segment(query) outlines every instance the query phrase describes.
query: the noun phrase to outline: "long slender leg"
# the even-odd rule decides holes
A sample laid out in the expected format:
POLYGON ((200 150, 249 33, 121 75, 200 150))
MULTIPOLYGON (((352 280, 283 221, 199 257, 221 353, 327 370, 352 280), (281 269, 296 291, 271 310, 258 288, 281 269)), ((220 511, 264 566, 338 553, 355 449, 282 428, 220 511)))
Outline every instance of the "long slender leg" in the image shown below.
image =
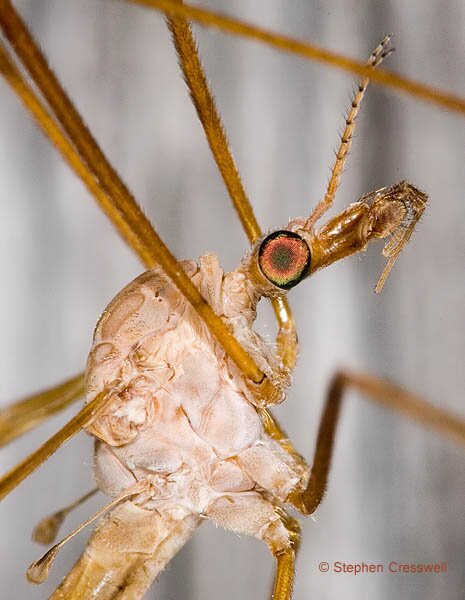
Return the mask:
MULTIPOLYGON (((232 155, 226 133, 212 93, 209 87, 199 55, 196 42, 188 23, 183 17, 168 17, 167 21, 178 56, 180 65, 199 119, 202 125, 212 153, 244 230, 252 245, 263 235, 255 215, 252 206, 243 186, 240 175, 232 155)), ((284 369, 293 371, 297 356, 297 336, 294 322, 288 301, 284 297, 271 300, 278 323, 277 352, 284 369)), ((178 0, 181 5, 183 0, 178 0)))
POLYGON ((254 536, 265 541, 276 560, 276 569, 273 589, 272 600, 290 600, 292 594, 295 566, 295 557, 300 541, 300 527, 298 521, 290 516, 281 508, 264 499, 261 495, 255 492, 244 492, 220 498, 211 505, 205 516, 215 524, 237 533, 254 536))
POLYGON ((79 115, 49 67, 46 60, 9 0, 0 0, 0 26, 3 32, 52 109, 58 122, 95 176, 106 195, 110 197, 113 204, 112 215, 122 217, 138 242, 138 246, 134 248, 148 267, 159 264, 206 323, 212 333, 222 345, 247 378, 257 385, 256 391, 260 396, 267 395, 273 396, 275 392, 272 385, 205 300, 143 214, 132 196, 124 193, 124 183, 116 183, 100 150, 83 123, 82 119, 79 115))
POLYGON ((105 391, 96 396, 92 401, 87 404, 67 423, 53 436, 42 445, 38 449, 0 478, 0 501, 4 498, 12 491, 27 477, 52 455, 59 447, 70 439, 82 429, 90 424, 98 415, 112 397, 105 391))
POLYGON ((177 0, 124 0, 129 2, 161 11, 172 16, 180 16, 207 26, 219 29, 230 34, 256 40, 286 52, 292 53, 307 59, 317 61, 361 77, 369 77, 378 84, 397 90, 406 94, 451 110, 465 114, 465 99, 439 89, 424 84, 393 72, 381 70, 371 74, 370 69, 362 62, 327 50, 313 44, 282 35, 234 18, 226 16, 216 12, 195 7, 189 4, 179 5, 177 0))
MULTIPOLYGON (((84 123, 48 65, 46 60, 9 0, 0 0, 0 27, 13 48, 53 111, 53 117, 32 89, 26 82, 4 48, 0 46, 0 71, 25 104, 41 127, 73 166, 104 207, 107 214, 117 226, 128 234, 130 244, 149 268, 158 262, 206 323, 212 334, 216 337, 250 382, 253 392, 259 396, 271 398, 280 393, 274 387, 204 299, 143 214, 135 200, 106 160, 84 123)), ((66 441, 87 424, 93 415, 94 402, 85 407, 61 430, 34 453, 15 467, 0 480, 0 499, 8 494, 66 441)))
POLYGON ((280 554, 276 555, 276 568, 273 589, 272 600, 290 600, 292 595, 294 576, 295 578, 295 550, 291 548, 280 554))
POLYGON ((0 411, 0 448, 30 430, 36 427, 51 416, 64 409, 84 395, 84 378, 83 373, 68 380, 60 385, 28 397, 11 405, 0 411))
MULTIPOLYGON (((239 172, 232 156, 225 130, 212 93, 209 87, 199 55, 197 45, 188 22, 183 17, 168 17, 167 21, 179 59, 180 65, 199 119, 202 125, 213 156, 249 241, 253 243, 259 239, 262 234, 251 205, 242 183, 239 172)), ((178 0, 178 4, 182 4, 182 0, 178 0)))
MULTIPOLYGON (((98 200, 104 205, 108 203, 108 199, 85 164, 81 159, 35 93, 25 80, 9 56, 4 46, 0 43, 0 73, 15 91, 47 135, 98 200)), ((24 400, 6 409, 0 419, 0 438, 4 444, 37 425, 53 413, 62 409, 82 395, 84 386, 84 376, 81 374, 58 387, 24 400)), ((8 494, 64 443, 84 427, 93 416, 102 399, 96 398, 92 406, 88 405, 56 434, 35 452, 0 479, 0 499, 8 494)))
MULTIPOLYGON (((111 210, 111 201, 104 193, 92 174, 54 120, 44 107, 8 55, 7 51, 0 42, 0 72, 9 84, 17 93, 44 132, 52 141, 69 165, 83 181, 105 211, 111 210)), ((33 396, 14 404, 0 412, 0 446, 4 445, 37 426, 50 416, 62 410, 84 394, 84 374, 80 374, 62 385, 33 396)), ((278 352, 282 352, 283 363, 292 370, 295 364, 297 349, 295 327, 291 312, 285 299, 276 299, 274 303, 275 310, 280 312, 278 339, 278 352)), ((118 227, 123 236, 130 242, 131 230, 125 231, 126 222, 122 219, 118 227)), ((268 419, 264 425, 268 427, 268 419)))
MULTIPOLYGON (((364 95, 369 83, 370 79, 366 76, 359 84, 358 88, 352 100, 351 107, 346 118, 344 130, 342 135, 326 193, 323 199, 316 207, 307 222, 307 227, 313 227, 315 223, 332 205, 340 182, 340 178, 344 168, 345 162, 349 152, 353 136, 355 131, 356 121, 364 95)), ((367 65, 374 69, 381 64, 385 57, 389 55, 392 51, 390 47, 390 36, 386 36, 378 46, 374 50, 370 56, 367 65)))
MULTIPOLYGON (((102 153, 73 106, 71 114, 76 116, 71 124, 62 123, 74 140, 79 149, 81 137, 90 149, 85 156, 92 166, 95 162, 97 166, 94 174, 65 135, 59 125, 45 107, 9 56, 6 48, 0 45, 0 72, 12 88, 16 92, 41 128, 60 152, 68 164, 83 181, 104 211, 114 223, 123 237, 136 251, 148 267, 154 263, 146 251, 143 240, 126 217, 125 212, 114 206, 111 195, 115 189, 106 190, 101 184, 100 158, 102 153)), ((54 91, 51 97, 57 107, 56 98, 60 99, 65 109, 72 105, 47 65, 39 50, 9 3, 0 5, 0 21, 6 19, 5 6, 12 12, 6 20, 9 25, 9 31, 17 29, 22 35, 29 43, 23 51, 31 62, 31 55, 37 64, 30 70, 39 69, 40 76, 36 80, 45 92, 51 84, 54 91)), ((292 369, 297 355, 295 325, 286 300, 276 300, 274 306, 279 322, 278 344, 284 364, 287 368, 292 369)), ((260 232, 250 204, 243 192, 244 202, 238 201, 238 210, 250 239, 254 239, 260 232)), ((226 137, 220 134, 218 147, 223 146, 223 156, 230 157, 231 164, 229 180, 230 187, 241 188, 239 176, 230 155, 226 137)), ((260 372, 249 365, 250 361, 246 360, 245 365, 248 376, 255 381, 260 381, 260 372)), ((44 419, 49 406, 56 406, 52 397, 42 397, 44 419)), ((19 422, 13 430, 7 422, 6 428, 11 434, 8 439, 15 438, 14 431, 20 432, 19 422)), ((21 406, 21 417, 28 422, 27 411, 30 405, 21 406)), ((103 163, 113 182, 112 167, 105 159, 103 163)), ((124 183, 119 183, 120 194, 129 194, 124 183)), ((36 416, 31 413, 29 430, 32 426, 36 416)), ((239 346, 239 361, 244 354, 239 346)), ((129 196, 125 204, 135 201, 129 196)), ((209 307, 204 303, 203 309, 208 312, 209 307)), ((200 76, 204 75, 199 62, 200 76)), ((182 270, 177 268, 177 273, 182 276, 182 270)), ((217 322, 221 336, 221 323, 217 322)), ((221 123, 218 116, 217 120, 221 131, 221 123)), ((4 416, 12 417, 11 411, 4 416)), ((231 337, 227 331, 226 336, 231 337)))
POLYGON ((288 500, 292 505, 305 515, 312 514, 320 504, 326 490, 331 463, 336 432, 339 419, 342 400, 347 389, 354 388, 372 400, 459 442, 465 445, 465 421, 439 408, 432 406, 420 398, 384 380, 371 376, 345 372, 339 372, 333 379, 330 385, 322 417, 320 423, 311 475, 307 488, 302 492, 291 494, 288 500))
MULTIPOLYGON (((133 232, 119 212, 114 210, 111 199, 104 191, 92 172, 87 166, 35 92, 25 79, 9 55, 7 50, 0 42, 0 72, 6 81, 17 94, 36 122, 51 141, 74 172, 81 179, 102 209, 110 218, 122 236, 132 248, 135 243, 133 232)), ((84 394, 84 374, 80 374, 75 378, 58 387, 33 396, 10 406, 0 413, 0 445, 4 445, 29 430, 37 426, 51 415, 63 409, 84 394)))
MULTIPOLYGON (((112 202, 111 196, 105 192, 95 175, 81 157, 64 133, 59 124, 24 77, 9 55, 5 46, 0 43, 0 73, 20 99, 38 125, 60 153, 69 166, 82 181, 93 196, 101 208, 110 219, 120 234, 133 249, 139 248, 141 242, 130 225, 125 220, 123 214, 116 210, 112 202)), ((144 262, 144 250, 136 250, 144 262)))
POLYGON ((78 151, 115 203, 115 210, 119 210, 133 226, 134 231, 139 233, 132 238, 132 246, 148 267, 153 266, 156 260, 150 250, 150 225, 127 187, 108 161, 89 131, 80 115, 54 75, 25 25, 9 0, 1 0, 0 5, 0 22, 3 33, 13 48, 48 103, 52 108, 58 121, 78 151))

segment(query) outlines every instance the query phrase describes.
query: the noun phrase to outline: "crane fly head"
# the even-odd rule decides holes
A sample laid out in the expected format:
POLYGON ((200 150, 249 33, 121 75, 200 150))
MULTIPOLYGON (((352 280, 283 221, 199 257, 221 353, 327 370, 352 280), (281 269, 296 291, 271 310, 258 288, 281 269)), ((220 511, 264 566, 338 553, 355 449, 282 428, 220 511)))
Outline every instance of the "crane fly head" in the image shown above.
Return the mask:
POLYGON ((427 196, 407 181, 389 186, 362 196, 358 201, 351 204, 339 214, 331 218, 319 229, 314 229, 315 218, 298 218, 290 221, 286 227, 268 234, 257 243, 252 252, 248 265, 249 276, 260 295, 275 296, 284 293, 318 270, 355 253, 365 250, 370 241, 378 239, 387 240, 382 253, 388 261, 376 287, 376 292, 380 292, 394 263, 409 240, 427 204, 427 196))

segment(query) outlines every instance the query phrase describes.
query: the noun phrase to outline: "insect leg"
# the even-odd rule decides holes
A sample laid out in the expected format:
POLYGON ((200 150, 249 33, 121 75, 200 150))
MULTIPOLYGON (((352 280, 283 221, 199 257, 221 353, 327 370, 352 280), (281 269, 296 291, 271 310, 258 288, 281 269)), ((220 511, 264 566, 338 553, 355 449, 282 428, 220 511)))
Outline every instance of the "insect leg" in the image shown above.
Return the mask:
MULTIPOLYGON (((52 109, 55 117, 88 168, 93 174, 104 196, 110 199, 103 208, 121 233, 120 223, 124 222, 126 232, 130 232, 131 239, 126 239, 148 268, 160 264, 173 282, 192 305, 227 352, 248 379, 256 385, 258 395, 274 395, 274 388, 255 363, 204 299, 147 219, 134 199, 104 156, 54 74, 30 33, 9 0, 0 0, 0 28, 52 109)), ((2 67, 3 57, 0 57, 0 68, 2 67)))
MULTIPOLYGON (((75 174, 82 180, 101 208, 112 221, 118 231, 131 247, 138 243, 131 228, 120 213, 115 211, 112 203, 111 196, 107 194, 89 167, 79 154, 62 129, 60 124, 52 114, 43 101, 29 84, 14 62, 5 46, 0 43, 0 73, 20 99, 44 133, 54 145, 75 174)), ((0 8, 0 19, 2 14, 0 8)))
POLYGON ((225 130, 212 93, 209 87, 205 73, 199 55, 196 41, 187 21, 181 17, 168 17, 167 21, 177 53, 180 65, 199 119, 203 128, 213 156, 249 241, 253 243, 261 237, 261 231, 241 180, 239 172, 233 158, 225 130))
POLYGON ((66 442, 82 429, 89 425, 111 399, 111 396, 105 391, 96 396, 92 401, 87 404, 67 423, 54 435, 50 438, 34 452, 14 467, 0 479, 0 501, 4 498, 12 491, 27 477, 53 454, 66 442))
POLYGON ((124 233, 129 244, 146 264, 154 260, 151 254, 148 241, 143 234, 143 228, 150 230, 150 225, 126 186, 104 155, 68 96, 61 86, 26 26, 12 4, 10 0, 1 0, 0 5, 0 25, 3 33, 21 62, 29 73, 55 115, 56 119, 101 186, 113 200, 113 206, 106 206, 111 219, 118 211, 122 213, 128 223, 124 233))
MULTIPOLYGON (((231 152, 229 142, 213 95, 208 84, 198 51, 197 45, 189 24, 183 17, 168 17, 167 21, 178 56, 180 65, 199 119, 203 128, 213 156, 245 233, 252 245, 263 235, 256 218, 250 201, 246 193, 238 170, 231 152)), ((297 358, 297 335, 294 321, 288 301, 284 297, 271 300, 278 323, 277 352, 284 369, 293 371, 297 358)))
POLYGON ((216 524, 235 532, 254 536, 266 542, 276 560, 276 570, 272 600, 291 600, 295 566, 295 556, 300 540, 300 527, 298 521, 289 516, 282 508, 275 506, 255 492, 236 493, 228 497, 219 498, 209 509, 206 516, 216 524))
POLYGON ((0 412, 0 446, 4 446, 26 432, 36 427, 56 413, 63 410, 84 395, 84 375, 80 374, 57 386, 30 396, 8 406, 0 412))
POLYGON ((291 493, 288 500, 297 510, 306 515, 312 514, 320 503, 326 490, 331 463, 336 432, 339 419, 342 400, 347 389, 354 388, 371 400, 391 409, 465 445, 465 421, 453 415, 442 409, 432 406, 420 398, 382 379, 363 374, 357 374, 343 371, 336 374, 330 385, 319 428, 311 475, 307 488, 303 492, 291 493))
POLYGON ((290 600, 292 596, 293 583, 295 575, 295 550, 292 548, 282 553, 276 555, 276 569, 273 589, 272 600, 290 600))
POLYGON ((181 16, 213 28, 219 29, 230 34, 256 40, 279 50, 291 53, 307 59, 323 63, 347 72, 353 73, 363 77, 369 77, 378 84, 391 88, 427 102, 465 114, 465 99, 437 88, 432 87, 393 72, 381 70, 370 75, 370 68, 360 61, 336 53, 307 42, 292 38, 216 12, 199 8, 190 4, 180 5, 177 0, 125 0, 131 3, 149 7, 173 16, 181 16))

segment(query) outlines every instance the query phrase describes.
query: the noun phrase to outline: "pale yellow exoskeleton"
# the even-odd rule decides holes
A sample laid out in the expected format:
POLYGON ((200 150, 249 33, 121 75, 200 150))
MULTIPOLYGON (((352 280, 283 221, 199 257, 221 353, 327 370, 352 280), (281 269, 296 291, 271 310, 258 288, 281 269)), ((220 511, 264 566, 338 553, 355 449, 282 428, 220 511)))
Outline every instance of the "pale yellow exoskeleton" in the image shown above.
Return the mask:
MULTIPOLYGON (((334 379, 321 429, 312 473, 265 409, 283 400, 298 349, 291 315, 283 297, 286 290, 310 274, 342 257, 363 250, 372 238, 389 238, 384 251, 389 260, 380 282, 380 287, 426 206, 426 195, 405 182, 371 193, 319 228, 314 225, 332 203, 354 128, 355 117, 368 80, 364 80, 354 98, 327 194, 310 218, 297 219, 263 239, 237 175, 199 63, 189 28, 181 17, 169 21, 185 76, 212 149, 254 248, 234 272, 224 273, 215 257, 209 254, 194 262, 175 263, 125 189, 85 137, 73 139, 73 130, 80 125, 60 96, 8 2, 0 2, 0 13, 4 34, 33 75, 51 107, 60 126, 49 119, 5 53, 1 58, 4 74, 150 269, 114 298, 97 325, 87 373, 87 407, 48 447, 3 478, 1 489, 4 496, 42 460, 83 425, 97 438, 95 473, 98 486, 118 503, 91 539, 87 551, 54 596, 58 598, 140 598, 153 579, 205 518, 235 531, 253 535, 267 542, 278 563, 274 594, 279 600, 290 597, 299 526, 283 511, 286 503, 309 515, 320 502, 326 481, 341 395, 346 385, 352 385, 428 424, 463 441, 464 425, 401 391, 375 379, 342 373, 334 379), (256 305, 261 296, 273 298, 280 325, 276 352, 252 331, 256 305)), ((49 554, 28 572, 32 580, 42 580, 51 562, 49 554)), ((366 68, 369 75, 387 53, 388 38, 374 52, 366 68)), ((80 378, 65 388, 73 399, 81 391, 80 378)))

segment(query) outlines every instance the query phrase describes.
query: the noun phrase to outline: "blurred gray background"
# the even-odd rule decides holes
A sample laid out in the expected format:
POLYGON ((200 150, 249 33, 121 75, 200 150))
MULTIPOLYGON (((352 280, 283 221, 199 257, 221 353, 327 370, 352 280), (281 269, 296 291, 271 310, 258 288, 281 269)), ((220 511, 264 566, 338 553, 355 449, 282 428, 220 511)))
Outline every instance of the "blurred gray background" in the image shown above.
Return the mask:
MULTIPOLYGON (((431 204, 410 246, 399 260, 380 297, 372 292, 383 265, 380 245, 373 244, 364 256, 349 259, 320 274, 291 293, 301 340, 301 358, 287 403, 277 411, 298 448, 310 458, 327 382, 337 367, 346 366, 391 378, 445 408, 465 416, 464 322, 465 302, 465 118, 373 86, 367 95, 350 159, 337 200, 336 211, 364 193, 406 178, 430 194, 431 204)), ((102 146, 178 257, 193 257, 214 250, 228 270, 238 262, 248 247, 218 175, 180 77, 161 15, 113 0, 18 0, 18 5, 102 146)), ((295 599, 336 600, 408 598, 463 600, 465 585, 465 450, 352 394, 344 408, 328 495, 315 518, 303 522, 304 541, 298 562, 295 599), (346 575, 318 572, 319 561, 336 562, 448 562, 446 575, 346 575)), ((1 360, 0 399, 2 404, 58 382, 82 370, 96 320, 110 299, 142 269, 4 84, 0 88, 1 308, 1 360)), ((324 193, 354 78, 254 43, 197 28, 202 55, 229 133, 237 162, 263 228, 282 227, 290 216, 305 215, 324 193)), ((364 60, 386 32, 394 32, 396 51, 385 66, 465 96, 465 1, 429 0, 371 2, 367 0, 211 0, 202 4, 364 60)), ((88 531, 74 539, 62 552, 46 585, 31 588, 25 581, 24 571, 44 550, 29 541, 32 528, 40 518, 67 503, 92 486, 92 441, 81 433, 0 505, 1 598, 45 599, 83 550, 88 531)), ((205 524, 146 596, 163 600, 250 599, 268 598, 273 564, 264 543, 239 537, 205 524)), ((75 412, 75 407, 0 452, 3 472, 54 432, 75 412)), ((65 533, 105 502, 102 495, 80 508, 65 524, 65 533)), ((271 337, 275 330, 269 307, 262 308, 259 329, 271 337)))

